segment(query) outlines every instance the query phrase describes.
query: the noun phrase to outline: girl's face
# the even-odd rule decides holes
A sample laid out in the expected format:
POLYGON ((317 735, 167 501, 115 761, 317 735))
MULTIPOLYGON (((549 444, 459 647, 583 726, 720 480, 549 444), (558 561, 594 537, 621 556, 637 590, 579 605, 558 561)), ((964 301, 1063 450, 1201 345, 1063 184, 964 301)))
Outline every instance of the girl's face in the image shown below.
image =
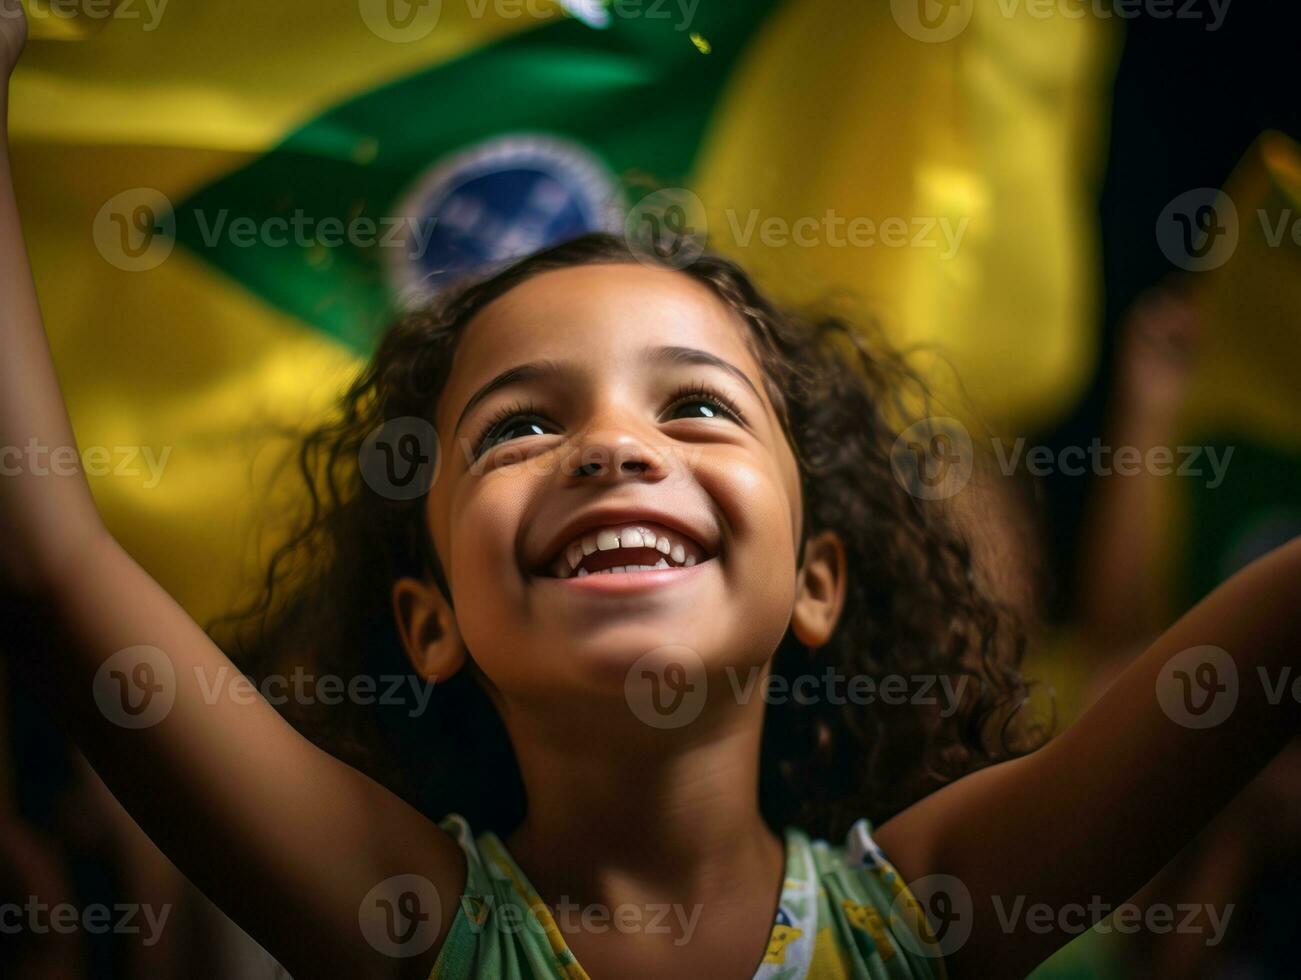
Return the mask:
POLYGON ((648 651, 668 645, 689 647, 712 673, 730 666, 743 671, 766 662, 790 625, 797 584, 795 552, 801 512, 798 469, 746 339, 747 326, 706 287, 679 272, 633 264, 582 266, 538 274, 485 307, 466 328, 434 417, 442 454, 439 474, 428 498, 428 523, 454 599, 440 646, 463 643, 503 697, 555 699, 575 694, 622 694, 628 670, 648 651), (661 564, 654 569, 604 572, 604 568, 661 564))

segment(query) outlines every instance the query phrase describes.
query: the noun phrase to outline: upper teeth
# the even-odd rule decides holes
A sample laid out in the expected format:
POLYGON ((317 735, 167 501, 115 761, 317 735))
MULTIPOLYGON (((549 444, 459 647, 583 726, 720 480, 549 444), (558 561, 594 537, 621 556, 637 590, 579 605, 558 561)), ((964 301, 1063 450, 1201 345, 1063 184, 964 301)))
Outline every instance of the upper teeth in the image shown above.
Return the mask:
MULTIPOLYGON (((664 555, 655 566, 626 565, 615 568, 609 571, 635 571, 643 568, 670 567, 669 561, 676 565, 689 566, 696 564, 696 556, 687 552, 697 550, 686 538, 671 531, 652 529, 644 525, 632 525, 622 528, 605 528, 589 531, 568 544, 563 553, 563 560, 557 562, 555 570, 560 577, 571 577, 584 557, 598 551, 608 551, 620 548, 652 548, 664 555)), ((587 574, 586 569, 579 569, 577 575, 587 574)))

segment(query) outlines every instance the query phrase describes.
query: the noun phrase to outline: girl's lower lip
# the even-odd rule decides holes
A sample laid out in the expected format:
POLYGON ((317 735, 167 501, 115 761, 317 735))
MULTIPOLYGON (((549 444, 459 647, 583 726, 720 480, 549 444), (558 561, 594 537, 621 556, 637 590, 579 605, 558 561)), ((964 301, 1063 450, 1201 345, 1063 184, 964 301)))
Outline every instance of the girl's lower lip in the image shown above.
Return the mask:
POLYGON ((580 577, 559 578, 553 577, 543 577, 544 581, 555 583, 560 587, 590 594, 624 594, 659 588, 688 580, 701 569, 709 565, 714 559, 710 558, 693 565, 632 572, 595 573, 580 577))

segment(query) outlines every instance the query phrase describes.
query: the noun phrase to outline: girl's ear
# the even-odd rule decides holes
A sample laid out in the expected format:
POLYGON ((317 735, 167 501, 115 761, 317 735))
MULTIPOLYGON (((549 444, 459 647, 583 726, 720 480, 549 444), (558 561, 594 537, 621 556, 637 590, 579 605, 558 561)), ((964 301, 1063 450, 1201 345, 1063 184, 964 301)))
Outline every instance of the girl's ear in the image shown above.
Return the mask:
POLYGON ((409 577, 404 577, 395 582, 392 591, 393 614, 403 645, 416 673, 426 681, 445 681, 464 666, 466 657, 453 610, 435 582, 409 577))
POLYGON ((843 606, 847 582, 847 563, 844 546, 838 535, 832 531, 823 531, 806 541, 802 563, 797 575, 797 588, 791 626, 798 641, 810 649, 815 649, 826 644, 831 636, 843 606))

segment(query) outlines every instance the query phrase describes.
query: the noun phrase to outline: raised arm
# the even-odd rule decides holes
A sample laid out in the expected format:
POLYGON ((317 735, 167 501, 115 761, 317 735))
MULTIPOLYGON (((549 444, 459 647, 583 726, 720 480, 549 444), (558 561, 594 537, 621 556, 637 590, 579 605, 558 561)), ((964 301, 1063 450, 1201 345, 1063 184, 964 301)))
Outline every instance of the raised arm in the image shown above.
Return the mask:
MULTIPOLYGON (((1110 658, 1135 652, 1160 632, 1178 610, 1169 608, 1172 590, 1162 555, 1168 552, 1168 512, 1175 478, 1142 466, 1136 474, 1093 480, 1083 524, 1087 532, 1080 537, 1077 616, 1079 626, 1097 654, 1110 658)), ((1134 446, 1145 455, 1155 447, 1169 447, 1188 386, 1198 338, 1198 314, 1192 302, 1172 284, 1142 297, 1127 316, 1116 361, 1116 379, 1106 436, 1112 447, 1134 446)))
POLYGON ((300 976, 425 977, 455 912, 465 872, 461 851, 449 837, 393 794, 300 737, 253 688, 208 637, 106 531, 93 504, 50 357, 22 238, 10 175, 7 139, 8 79, 26 33, 17 0, 0 0, 0 454, 0 611, 0 641, 16 670, 41 694, 130 813, 183 871, 292 972, 300 976), (45 459, 65 458, 68 467, 23 467, 21 449, 35 440, 45 459))
POLYGON ((882 826, 876 838, 909 881, 935 874, 947 909, 970 912, 971 934, 947 958, 954 976, 1019 977, 1076 934, 1082 923, 1070 908, 1114 909, 1153 877, 1301 728, 1298 674, 1301 664, 1301 542, 1300 538, 1254 562, 1220 586, 1161 636, 1074 725, 1038 752, 966 777, 914 805, 882 826), (1066 931, 1024 914, 1036 904, 1047 909, 1056 924, 1067 909, 1066 931))

